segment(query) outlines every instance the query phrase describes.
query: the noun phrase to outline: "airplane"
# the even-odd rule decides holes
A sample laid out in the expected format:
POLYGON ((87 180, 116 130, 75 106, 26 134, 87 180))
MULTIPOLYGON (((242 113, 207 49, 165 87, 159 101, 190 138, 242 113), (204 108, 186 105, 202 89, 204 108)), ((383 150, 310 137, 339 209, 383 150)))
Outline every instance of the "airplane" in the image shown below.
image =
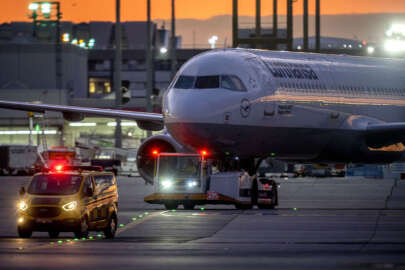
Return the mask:
POLYGON ((221 170, 226 170, 237 160, 240 167, 252 175, 256 172, 261 159, 269 157, 294 162, 341 163, 383 164, 400 160, 405 154, 405 61, 401 59, 392 59, 260 50, 238 49, 211 50, 195 56, 182 66, 169 86, 163 97, 162 114, 119 110, 31 103, 14 101, 0 101, 0 108, 38 112, 53 111, 62 112, 65 119, 71 121, 80 121, 86 116, 100 116, 135 120, 142 129, 157 131, 164 129, 163 133, 149 137, 139 146, 137 162, 139 172, 146 182, 152 183, 153 165, 153 148, 163 152, 197 152, 205 148, 221 170))

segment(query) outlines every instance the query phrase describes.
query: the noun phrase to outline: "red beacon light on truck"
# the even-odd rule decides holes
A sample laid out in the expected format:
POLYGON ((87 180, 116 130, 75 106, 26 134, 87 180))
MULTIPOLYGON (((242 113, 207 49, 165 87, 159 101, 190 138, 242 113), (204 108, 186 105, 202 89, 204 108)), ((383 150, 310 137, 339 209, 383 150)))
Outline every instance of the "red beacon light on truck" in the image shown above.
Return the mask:
POLYGON ((159 151, 158 149, 152 149, 151 154, 152 152, 152 155, 156 157, 157 155, 158 157, 159 151))
POLYGON ((65 168, 64 164, 56 164, 52 165, 49 169, 44 168, 43 172, 54 172, 58 173, 63 172, 65 168))
POLYGON ((209 154, 207 150, 204 149, 200 151, 201 156, 204 157, 208 156, 208 154, 209 154))
POLYGON ((59 172, 63 171, 63 165, 59 164, 54 166, 55 171, 59 172))

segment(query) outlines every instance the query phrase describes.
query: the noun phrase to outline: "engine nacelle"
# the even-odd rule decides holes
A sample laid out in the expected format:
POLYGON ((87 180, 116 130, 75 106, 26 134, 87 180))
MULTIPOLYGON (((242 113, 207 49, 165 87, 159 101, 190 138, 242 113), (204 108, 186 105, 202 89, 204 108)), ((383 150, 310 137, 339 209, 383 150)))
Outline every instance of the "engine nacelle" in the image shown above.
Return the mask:
POLYGON ((140 146, 137 153, 137 163, 138 171, 140 175, 144 179, 147 184, 153 184, 153 178, 155 157, 152 152, 153 150, 157 150, 162 153, 191 152, 189 150, 177 142, 171 135, 166 133, 152 136, 143 142, 140 146))

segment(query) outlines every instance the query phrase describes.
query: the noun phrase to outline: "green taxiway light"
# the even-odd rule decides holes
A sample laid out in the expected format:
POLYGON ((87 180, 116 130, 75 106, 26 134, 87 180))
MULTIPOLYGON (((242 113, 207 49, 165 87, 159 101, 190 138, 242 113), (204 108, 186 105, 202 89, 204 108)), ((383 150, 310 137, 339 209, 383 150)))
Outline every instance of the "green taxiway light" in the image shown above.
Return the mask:
POLYGON ((146 215, 147 215, 150 213, 148 212, 143 213, 146 215))
POLYGON ((293 208, 294 211, 297 211, 297 208, 293 208))
POLYGON ((137 221, 135 220, 138 218, 134 217, 132 219, 133 221, 137 221))
POLYGON ((74 241, 78 241, 79 239, 78 238, 74 238, 74 241))
POLYGON ((144 216, 142 215, 137 216, 140 218, 141 218, 144 216))
POLYGON ((276 155, 273 151, 273 153, 271 153, 271 156, 274 157, 276 155))
POLYGON ((64 242, 61 240, 56 241, 60 244, 64 242))
POLYGON ((69 239, 67 240, 65 241, 67 242, 71 242, 71 240, 69 239))
POLYGON ((92 240, 95 238, 93 236, 89 236, 89 239, 92 240))
POLYGON ((82 239, 81 237, 81 240, 85 240, 87 239, 83 237, 82 239))
POLYGON ((97 237, 101 238, 102 236, 102 234, 97 234, 97 237))
POLYGON ((175 212, 177 211, 174 209, 170 211, 175 212))
POLYGON ((206 209, 204 208, 200 208, 202 211, 206 209))
POLYGON ((123 227, 124 227, 124 224, 121 224, 118 226, 123 227))
POLYGON ((229 152, 225 152, 226 155, 230 155, 230 153, 229 152))

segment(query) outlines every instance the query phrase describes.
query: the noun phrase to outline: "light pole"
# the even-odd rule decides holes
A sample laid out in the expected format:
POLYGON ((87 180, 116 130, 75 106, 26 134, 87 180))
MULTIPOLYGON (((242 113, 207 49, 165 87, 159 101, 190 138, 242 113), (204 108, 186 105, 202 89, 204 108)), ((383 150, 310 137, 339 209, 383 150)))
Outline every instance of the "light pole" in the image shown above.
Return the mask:
POLYGON ((171 0, 171 47, 170 45, 171 51, 170 49, 171 57, 171 79, 173 80, 176 73, 177 68, 176 49, 176 37, 175 18, 175 0, 171 0))
POLYGON ((316 41, 315 43, 316 51, 317 52, 319 53, 321 49, 321 40, 320 34, 321 36, 320 30, 321 32, 320 25, 320 0, 316 0, 316 8, 315 23, 316 41))
POLYGON ((50 2, 31 2, 29 5, 29 9, 31 12, 29 18, 33 19, 33 36, 36 37, 36 29, 38 24, 55 24, 56 28, 55 53, 55 61, 56 83, 56 88, 61 90, 62 86, 62 64, 61 47, 60 24, 60 19, 62 18, 62 14, 60 11, 60 3, 56 1, 50 2), (38 20, 39 17, 42 20, 38 20), (56 12, 51 12, 54 10, 56 12))
MULTIPOLYGON (((151 30, 152 32, 151 23, 151 0, 147 0, 147 34, 146 55, 146 61, 147 65, 146 74, 147 79, 146 88, 146 94, 145 98, 146 104, 146 111, 151 113, 152 109, 151 98, 153 87, 153 68, 152 47, 152 39, 151 30)), ((147 133, 147 137, 150 137, 152 134, 152 132, 148 130, 147 133)))
MULTIPOLYGON (((115 101, 115 105, 117 109, 121 108, 122 101, 121 78, 121 34, 120 11, 120 0, 116 0, 116 12, 115 35, 115 46, 114 69, 114 81, 115 101)), ((115 134, 115 148, 122 148, 122 140, 121 119, 119 118, 116 119, 115 134)))

